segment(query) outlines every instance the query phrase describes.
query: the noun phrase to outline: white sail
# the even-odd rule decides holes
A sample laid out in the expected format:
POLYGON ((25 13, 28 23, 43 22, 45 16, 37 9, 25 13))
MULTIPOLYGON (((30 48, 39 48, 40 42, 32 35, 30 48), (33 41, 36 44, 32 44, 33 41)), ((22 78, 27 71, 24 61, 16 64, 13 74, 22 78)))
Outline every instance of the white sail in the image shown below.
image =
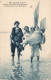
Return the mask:
POLYGON ((24 42, 24 44, 29 44, 30 46, 35 44, 39 44, 41 41, 41 33, 40 35, 39 31, 33 31, 35 32, 31 35, 28 35, 30 36, 26 38, 24 42))
POLYGON ((39 16, 39 2, 35 10, 34 15, 34 26, 38 26, 38 22, 39 16))
POLYGON ((45 30, 46 28, 46 18, 45 18, 41 20, 40 24, 40 28, 41 30, 45 30))

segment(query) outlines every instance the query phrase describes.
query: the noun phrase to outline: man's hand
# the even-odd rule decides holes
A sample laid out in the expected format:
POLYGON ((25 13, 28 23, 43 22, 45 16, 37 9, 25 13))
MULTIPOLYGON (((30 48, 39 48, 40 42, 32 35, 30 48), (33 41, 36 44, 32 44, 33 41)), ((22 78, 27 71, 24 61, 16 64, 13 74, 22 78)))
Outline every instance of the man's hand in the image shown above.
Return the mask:
POLYGON ((17 45, 18 45, 17 41, 16 44, 17 45))
POLYGON ((11 39, 12 43, 14 43, 13 39, 12 41, 11 39))
POLYGON ((23 43, 19 43, 22 45, 23 45, 23 43))

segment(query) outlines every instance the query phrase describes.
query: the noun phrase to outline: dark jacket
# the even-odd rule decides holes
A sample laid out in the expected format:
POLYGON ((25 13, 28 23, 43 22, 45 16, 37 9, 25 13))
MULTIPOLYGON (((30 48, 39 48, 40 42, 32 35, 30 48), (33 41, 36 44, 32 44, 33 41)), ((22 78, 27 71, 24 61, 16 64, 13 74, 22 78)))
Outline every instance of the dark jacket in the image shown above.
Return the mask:
POLYGON ((23 33, 20 27, 19 29, 18 27, 17 32, 16 31, 16 27, 14 27, 13 29, 12 27, 11 39, 12 40, 16 42, 17 42, 21 43, 22 41, 23 33))

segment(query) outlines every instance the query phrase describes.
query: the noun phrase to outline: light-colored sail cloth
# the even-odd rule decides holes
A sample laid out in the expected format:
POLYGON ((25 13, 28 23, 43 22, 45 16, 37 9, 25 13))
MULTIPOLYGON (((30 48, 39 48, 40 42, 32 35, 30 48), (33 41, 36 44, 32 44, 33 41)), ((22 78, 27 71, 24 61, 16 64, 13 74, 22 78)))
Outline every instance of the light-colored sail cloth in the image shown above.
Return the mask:
POLYGON ((38 56, 40 56, 39 51, 39 43, 42 44, 43 44, 44 38, 42 36, 43 32, 42 34, 41 30, 37 30, 35 31, 31 34, 32 33, 27 33, 24 35, 25 39, 23 42, 24 48, 28 43, 30 45, 31 49, 31 57, 38 56), (35 54, 36 52, 36 56, 35 54))
POLYGON ((39 53, 39 47, 38 43, 42 42, 41 41, 41 32, 39 31, 35 31, 32 33, 26 33, 24 36, 25 40, 23 41, 24 45, 23 43, 24 47, 28 44, 30 45, 31 49, 31 57, 37 56, 41 55, 39 53), (36 52, 36 56, 35 54, 36 52))
POLYGON ((28 37, 27 36, 23 43, 26 45, 27 44, 29 44, 31 46, 37 44, 39 44, 41 41, 41 32, 37 31, 34 31, 32 35, 30 33, 28 37))

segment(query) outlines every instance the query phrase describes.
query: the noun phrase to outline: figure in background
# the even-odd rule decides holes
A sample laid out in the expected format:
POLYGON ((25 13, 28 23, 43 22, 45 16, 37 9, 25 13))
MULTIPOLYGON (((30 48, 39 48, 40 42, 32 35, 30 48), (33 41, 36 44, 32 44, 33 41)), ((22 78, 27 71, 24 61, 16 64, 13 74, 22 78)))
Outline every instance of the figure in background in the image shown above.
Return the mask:
POLYGON ((30 34, 32 35, 34 33, 35 29, 35 27, 31 27, 30 30, 30 34))
POLYGON ((26 37, 25 38, 29 36, 30 30, 29 32, 29 28, 30 27, 26 26, 24 28, 24 36, 22 37, 26 37))
POLYGON ((29 27, 27 26, 25 26, 24 29, 23 41, 23 44, 24 42, 30 35, 29 27))
POLYGON ((12 28, 11 37, 10 35, 11 41, 11 48, 12 56, 12 60, 14 60, 15 52, 15 48, 17 48, 18 61, 19 62, 20 62, 20 58, 21 52, 23 48, 21 44, 19 43, 22 43, 23 32, 22 31, 20 27, 19 29, 19 26, 20 22, 16 21, 15 20, 14 26, 16 27, 12 28))

